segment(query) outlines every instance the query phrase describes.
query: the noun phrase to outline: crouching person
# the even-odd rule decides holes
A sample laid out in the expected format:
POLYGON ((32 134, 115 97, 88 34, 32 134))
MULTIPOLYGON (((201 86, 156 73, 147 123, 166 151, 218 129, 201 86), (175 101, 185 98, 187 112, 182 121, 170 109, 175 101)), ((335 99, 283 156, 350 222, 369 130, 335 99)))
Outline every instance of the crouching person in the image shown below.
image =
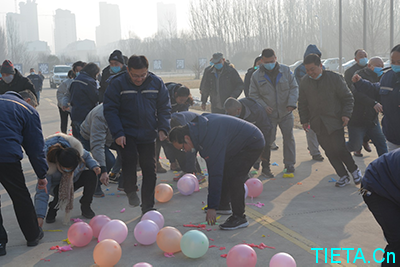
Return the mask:
POLYGON ((83 186, 83 194, 80 200, 81 206, 82 216, 89 219, 93 218, 95 214, 91 208, 91 204, 97 183, 97 179, 96 175, 100 174, 100 168, 97 163, 83 147, 81 143, 76 138, 61 133, 47 137, 45 141, 45 151, 49 169, 47 176, 48 183, 47 186, 47 191, 37 189, 35 196, 35 207, 38 218, 39 226, 42 226, 44 217, 46 216, 46 223, 55 223, 57 212, 60 209, 65 211, 64 224, 68 223, 70 219, 70 212, 73 208, 74 192, 83 186), (55 198, 48 204, 50 194, 55 198))
POLYGON ((251 168, 263 150, 265 144, 264 137, 260 130, 255 126, 243 120, 231 116, 216 114, 204 114, 199 116, 186 125, 173 128, 169 135, 169 139, 176 149, 184 151, 199 151, 200 155, 205 159, 207 165, 209 176, 208 208, 207 212, 206 219, 209 224, 214 225, 216 221, 216 211, 222 209, 228 209, 230 200, 232 207, 232 215, 219 227, 224 230, 231 230, 245 227, 249 224, 244 214, 245 210, 244 194, 245 195, 244 183, 251 168))

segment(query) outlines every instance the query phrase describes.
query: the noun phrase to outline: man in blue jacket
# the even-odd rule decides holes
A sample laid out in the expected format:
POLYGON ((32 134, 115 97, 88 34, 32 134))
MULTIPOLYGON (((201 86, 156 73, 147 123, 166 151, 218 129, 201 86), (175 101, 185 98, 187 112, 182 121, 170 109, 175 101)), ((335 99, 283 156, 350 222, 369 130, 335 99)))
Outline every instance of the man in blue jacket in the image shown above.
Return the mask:
POLYGON ((230 203, 221 203, 231 200, 232 210, 233 214, 219 227, 224 230, 231 230, 245 227, 249 224, 244 214, 245 208, 244 193, 245 195, 244 183, 252 166, 260 155, 265 145, 264 137, 261 131, 255 126, 243 120, 231 116, 216 114, 203 114, 184 126, 175 127, 171 130, 169 138, 175 148, 184 151, 199 151, 200 155, 205 159, 207 165, 209 176, 208 208, 206 219, 209 224, 214 225, 216 221, 216 212, 219 207, 230 203))
MULTIPOLYGON (((26 240, 28 246, 37 246, 39 241, 44 235, 42 229, 39 227, 36 214, 29 191, 26 186, 24 177, 20 162, 23 157, 22 145, 38 178, 38 188, 45 189, 47 184, 46 173, 48 168, 43 148, 44 142, 39 114, 33 107, 37 105, 36 98, 32 92, 28 91, 24 91, 19 94, 14 92, 8 92, 0 96, 0 126, 0 142, 2 145, 0 152, 0 182, 6 190, 12 200, 17 220, 26 240), (31 102, 31 106, 26 102, 31 102)), ((6 244, 8 241, 7 233, 3 225, 3 221, 0 209, 0 256, 6 255, 6 244)))
POLYGON ((148 71, 148 59, 144 56, 140 56, 134 55, 129 58, 128 65, 128 71, 114 76, 110 81, 104 96, 104 115, 112 135, 117 145, 121 146, 122 167, 124 174, 124 190, 128 197, 130 206, 138 206, 140 201, 136 193, 137 189, 137 181, 136 166, 139 154, 139 161, 143 176, 142 188, 141 192, 142 204, 141 206, 143 214, 154 208, 154 192, 156 181, 155 141, 158 135, 160 141, 166 140, 170 126, 171 108, 168 90, 161 79, 154 74, 148 71))

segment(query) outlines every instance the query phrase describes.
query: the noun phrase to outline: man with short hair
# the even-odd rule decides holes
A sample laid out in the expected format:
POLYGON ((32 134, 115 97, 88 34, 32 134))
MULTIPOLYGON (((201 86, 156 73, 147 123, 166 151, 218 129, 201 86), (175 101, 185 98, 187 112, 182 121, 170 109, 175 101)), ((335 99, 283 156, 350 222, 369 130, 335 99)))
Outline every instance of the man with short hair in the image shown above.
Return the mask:
POLYGON ((22 76, 22 75, 18 70, 14 68, 13 63, 9 60, 5 60, 2 65, 0 71, 2 78, 0 81, 0 94, 4 94, 8 91, 20 92, 25 90, 29 90, 36 96, 35 88, 28 78, 22 76))
POLYGON ((272 125, 270 145, 275 141, 277 128, 279 126, 281 130, 283 138, 283 152, 285 168, 288 173, 292 173, 295 171, 296 155, 295 141, 293 133, 294 121, 294 116, 292 111, 297 108, 298 92, 298 86, 293 74, 288 66, 278 63, 274 50, 269 48, 262 51, 262 55, 260 68, 252 75, 250 87, 250 97, 256 100, 266 111, 271 121, 272 125))
POLYGON ((138 158, 143 175, 141 195, 142 202, 141 207, 143 214, 150 210, 154 209, 154 192, 156 181, 155 141, 158 136, 161 141, 166 140, 170 127, 171 108, 169 94, 167 89, 162 80, 154 74, 148 71, 149 64, 147 58, 143 56, 134 55, 129 58, 128 65, 128 71, 116 75, 110 80, 108 88, 104 96, 104 115, 112 135, 116 143, 121 147, 122 167, 124 175, 124 188, 131 206, 139 206, 140 200, 137 195, 137 180, 136 167, 138 158))
POLYGON ((31 68, 30 71, 30 75, 26 77, 31 81, 31 82, 34 86, 37 98, 37 101, 39 105, 40 99, 40 94, 42 90, 43 83, 43 79, 37 74, 35 72, 34 68, 31 68))
MULTIPOLYGON (((19 93, 12 92, 8 92, 0 96, 0 123, 2 126, 0 130, 0 142, 2 145, 0 152, 0 182, 11 198, 14 208, 17 220, 24 236, 27 241, 27 246, 36 246, 44 235, 43 230, 39 227, 37 217, 29 191, 26 185, 24 176, 21 165, 21 161, 23 157, 21 146, 23 147, 38 178, 38 189, 45 189, 47 184, 46 175, 48 167, 44 152, 44 139, 42 134, 40 118, 38 113, 34 108, 37 104, 35 95, 30 91, 26 90, 19 93)), ((6 255, 6 244, 8 241, 7 233, 3 225, 3 221, 0 209, 0 256, 6 255)))
POLYGON ((339 177, 335 185, 338 187, 343 187, 351 183, 349 179, 348 170, 351 174, 356 185, 360 184, 362 175, 350 153, 346 147, 344 135, 344 128, 350 119, 353 109, 353 97, 342 76, 334 72, 323 69, 320 57, 315 54, 310 54, 305 58, 304 63, 307 73, 300 83, 299 106, 299 110, 300 120, 306 132, 310 126, 317 135, 319 143, 324 150, 326 155, 339 177))
POLYGON ((211 61, 213 65, 209 70, 204 72, 204 75, 202 79, 200 88, 202 105, 202 109, 205 110, 208 97, 210 97, 212 113, 217 113, 224 114, 225 112, 223 105, 225 101, 228 97, 238 98, 242 92, 244 88, 244 83, 236 69, 230 64, 224 58, 222 53, 214 53, 211 61))

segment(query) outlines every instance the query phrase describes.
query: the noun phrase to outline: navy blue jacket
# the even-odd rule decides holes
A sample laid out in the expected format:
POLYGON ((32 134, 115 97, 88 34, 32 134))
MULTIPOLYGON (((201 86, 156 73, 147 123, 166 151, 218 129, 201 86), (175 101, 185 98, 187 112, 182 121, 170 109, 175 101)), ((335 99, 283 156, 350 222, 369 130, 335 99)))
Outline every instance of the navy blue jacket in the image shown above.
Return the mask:
POLYGON ((0 163, 14 163, 20 161, 23 157, 22 145, 38 178, 41 179, 46 177, 48 167, 44 151, 44 138, 43 138, 40 118, 38 113, 33 107, 26 103, 18 93, 12 92, 11 91, 0 96, 0 142, 1 146, 0 153, 0 163))
POLYGON ((91 77, 85 72, 81 71, 78 77, 71 83, 70 90, 70 97, 71 113, 70 111, 71 120, 81 123, 84 121, 87 115, 98 103, 98 93, 96 80, 91 77))
POLYGON ((137 86, 132 83, 128 71, 113 77, 110 81, 104 96, 104 115, 108 124, 109 128, 114 139, 123 136, 129 136, 135 138, 137 143, 142 143, 142 144, 154 142, 157 136, 158 131, 164 131, 167 135, 170 129, 171 108, 168 90, 161 79, 151 72, 141 86, 137 86))
POLYGON ((43 79, 37 74, 31 74, 28 76, 27 77, 31 82, 34 86, 36 92, 40 92, 42 91, 43 79))
MULTIPOLYGON (((301 79, 306 75, 306 70, 304 64, 305 63, 301 63, 295 70, 294 73, 297 82, 300 86, 301 79)), ((316 47, 318 46, 314 45, 310 44, 307 48, 304 54, 303 59, 303 60, 310 54, 316 54, 320 56, 321 58, 321 51, 316 47)))
POLYGON ((180 88, 182 85, 182 84, 170 82, 165 84, 169 92, 171 105, 171 113, 181 112, 184 111, 188 111, 190 106, 190 104, 186 102, 187 103, 182 104, 178 104, 175 99, 175 93, 179 87, 180 88))
POLYGON ((200 115, 196 113, 188 111, 184 111, 180 112, 172 113, 171 118, 172 119, 176 120, 181 126, 186 124, 194 119, 200 115))
POLYGON ((382 129, 385 136, 388 141, 396 145, 400 145, 400 74, 397 74, 391 70, 386 73, 382 76, 380 83, 371 83, 368 81, 362 79, 356 83, 354 83, 355 88, 370 95, 378 95, 376 100, 382 104, 384 116, 382 120, 382 129))
POLYGON ((362 188, 366 189, 380 196, 388 199, 394 202, 400 207, 400 181, 399 177, 400 169, 400 148, 384 154, 377 159, 372 162, 367 168, 361 184, 362 188))
POLYGON ((209 175, 209 182, 208 207, 211 209, 217 209, 219 205, 220 199, 225 162, 235 157, 243 149, 259 149, 265 146, 264 136, 258 128, 250 123, 232 116, 217 114, 204 113, 196 119, 188 124, 189 126, 190 136, 193 143, 194 147, 206 161, 209 175))
POLYGON ((251 98, 241 98, 243 99, 239 99, 239 101, 242 105, 242 110, 240 116, 239 114, 239 118, 246 120, 246 121, 251 123, 258 127, 263 134, 265 139, 265 140, 269 140, 270 130, 272 129, 272 125, 270 120, 267 114, 265 109, 255 100, 251 98))

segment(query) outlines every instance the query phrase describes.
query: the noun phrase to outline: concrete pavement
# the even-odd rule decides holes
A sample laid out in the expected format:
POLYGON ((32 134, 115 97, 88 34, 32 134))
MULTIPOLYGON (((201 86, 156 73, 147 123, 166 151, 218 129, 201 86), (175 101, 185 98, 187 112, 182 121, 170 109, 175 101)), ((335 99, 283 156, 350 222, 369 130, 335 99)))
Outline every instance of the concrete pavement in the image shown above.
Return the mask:
MULTIPOLYGON (((295 178, 283 178, 282 141, 280 132, 277 137, 277 144, 282 148, 272 152, 271 162, 275 162, 280 166, 271 166, 276 178, 264 180, 264 191, 260 196, 254 199, 253 203, 262 202, 266 205, 260 208, 252 205, 246 205, 246 214, 251 225, 247 228, 231 231, 220 231, 217 226, 207 227, 211 231, 203 231, 210 239, 210 245, 227 248, 223 250, 213 247, 200 259, 190 259, 178 252, 173 258, 166 258, 156 244, 148 246, 137 245, 133 233, 135 225, 140 221, 140 208, 130 208, 125 194, 117 191, 115 184, 108 185, 105 197, 100 199, 95 198, 92 207, 96 214, 104 214, 113 219, 123 220, 128 226, 129 233, 127 239, 121 244, 122 256, 117 266, 132 266, 136 263, 144 261, 156 266, 226 266, 226 260, 220 256, 227 253, 235 245, 244 242, 258 244, 263 243, 276 249, 267 248, 262 250, 254 248, 258 258, 257 266, 268 266, 269 261, 274 254, 280 252, 290 253, 295 259, 298 266, 380 266, 374 262, 373 253, 377 248, 384 248, 386 244, 380 228, 367 208, 353 183, 343 188, 336 188, 330 178, 337 179, 333 169, 327 160, 320 162, 314 162, 308 152, 305 133, 301 130, 295 130, 297 159, 295 178), (330 248, 350 248, 348 264, 346 251, 340 250, 332 251, 341 256, 332 258, 330 248), (362 249, 366 264, 359 258, 353 263, 358 248, 362 249), (325 250, 319 252, 318 264, 316 261, 316 253, 310 249, 327 248, 327 255, 325 264, 325 250), (126 207, 125 213, 119 212, 126 207), (342 261, 339 264, 332 261, 342 261)), ((54 224, 44 224, 45 236, 37 247, 28 248, 16 221, 11 201, 4 189, 0 186, 2 212, 4 223, 9 235, 9 242, 7 246, 7 255, 0 258, 0 266, 90 266, 94 264, 92 252, 98 240, 93 239, 90 244, 82 248, 75 248, 71 251, 58 253, 49 250, 50 246, 64 245, 63 239, 67 238, 68 226, 62 225, 63 211, 59 214, 54 224), (62 230, 53 232, 47 230, 62 230)), ((165 174, 158 174, 158 182, 172 183, 175 193, 173 197, 168 203, 157 203, 155 207, 163 214, 166 226, 176 227, 182 234, 193 229, 182 226, 190 223, 197 224, 205 221, 205 213, 201 210, 207 198, 207 183, 203 183, 201 191, 185 197, 179 193, 173 180, 174 173, 169 171, 165 174)), ((41 116, 44 135, 49 135, 59 131, 59 117, 55 98, 56 90, 45 88, 42 93, 41 105, 37 108, 41 116)), ((23 167, 28 187, 33 197, 35 189, 36 178, 27 158, 23 159, 23 167)), ((363 173, 368 164, 377 157, 376 150, 371 153, 365 152, 363 158, 354 158, 363 173)), ((76 191, 72 218, 81 218, 78 199, 82 191, 76 191)), ((381 259, 381 252, 376 252, 376 258, 381 259)), ((168 167, 167 161, 162 159, 163 166, 168 167)), ((229 216, 221 216, 220 223, 229 216)), ((362 257, 359 250, 357 257, 362 257)), ((252 202, 248 197, 247 204, 252 202)))

